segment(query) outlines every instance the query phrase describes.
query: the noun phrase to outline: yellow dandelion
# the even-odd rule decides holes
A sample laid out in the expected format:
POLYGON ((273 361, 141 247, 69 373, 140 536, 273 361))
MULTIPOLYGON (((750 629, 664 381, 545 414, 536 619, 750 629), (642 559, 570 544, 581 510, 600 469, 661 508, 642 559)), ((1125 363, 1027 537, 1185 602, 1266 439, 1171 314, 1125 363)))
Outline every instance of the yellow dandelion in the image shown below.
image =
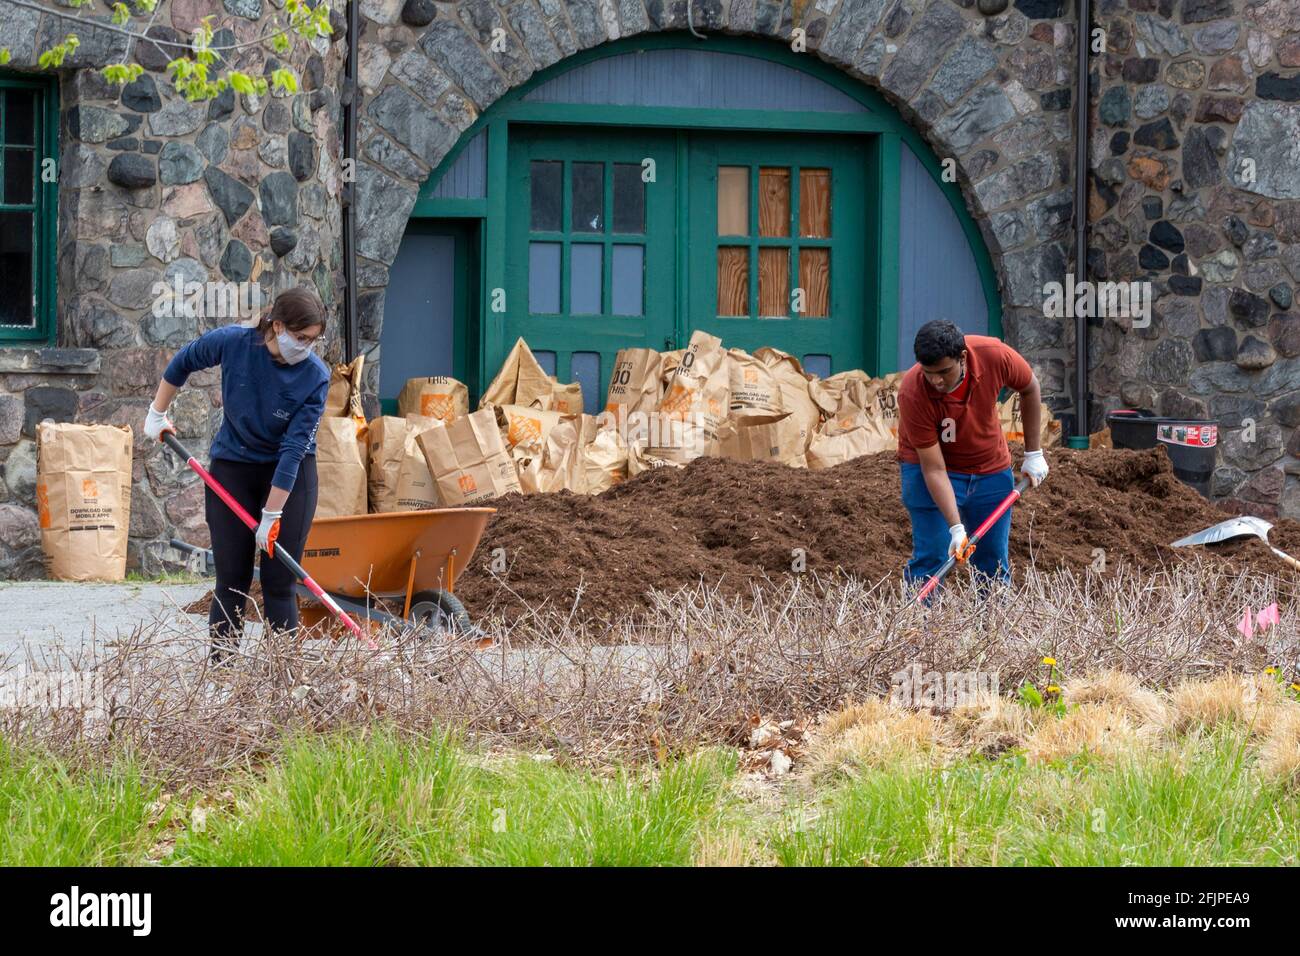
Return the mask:
POLYGON ((1276 676, 1278 673, 1278 668, 1274 667, 1267 667, 1264 672, 1267 675, 1272 676, 1276 676))
POLYGON ((1049 666, 1054 667, 1057 663, 1054 657, 1045 657, 1041 660, 1043 664, 1049 666))
POLYGON ((1300 683, 1292 683, 1290 686, 1292 690, 1300 692, 1300 683))
POLYGON ((1047 693, 1059 693, 1061 689, 1056 685, 1048 685, 1046 689, 1047 693))

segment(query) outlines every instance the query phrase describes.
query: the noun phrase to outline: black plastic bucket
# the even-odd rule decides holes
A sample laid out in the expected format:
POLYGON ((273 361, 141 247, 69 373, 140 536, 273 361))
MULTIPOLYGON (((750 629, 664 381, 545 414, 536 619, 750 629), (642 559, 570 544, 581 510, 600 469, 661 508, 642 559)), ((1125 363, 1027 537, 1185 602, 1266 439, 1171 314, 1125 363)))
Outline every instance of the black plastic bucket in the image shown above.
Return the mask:
POLYGON ((1144 449, 1163 444, 1170 458, 1175 476, 1208 497, 1211 477, 1217 464, 1218 422, 1213 420, 1194 420, 1158 417, 1146 409, 1119 409, 1109 413, 1106 419, 1115 448, 1144 449))

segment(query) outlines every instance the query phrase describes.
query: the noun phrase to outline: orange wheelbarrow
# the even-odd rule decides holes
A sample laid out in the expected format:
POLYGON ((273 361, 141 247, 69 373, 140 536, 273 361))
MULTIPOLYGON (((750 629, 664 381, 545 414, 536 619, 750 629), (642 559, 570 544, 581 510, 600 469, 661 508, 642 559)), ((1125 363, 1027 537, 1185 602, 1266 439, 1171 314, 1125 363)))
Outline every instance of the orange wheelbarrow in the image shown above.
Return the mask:
MULTIPOLYGON (((475 632, 467 612, 454 593, 456 579, 470 563, 494 507, 467 507, 321 518, 314 520, 303 552, 302 565, 311 577, 349 614, 383 624, 411 624, 437 631, 475 632)), ((330 619, 329 612, 299 584, 301 623, 309 627, 330 619)), ((174 539, 172 547, 203 556, 210 565, 211 552, 174 539)))

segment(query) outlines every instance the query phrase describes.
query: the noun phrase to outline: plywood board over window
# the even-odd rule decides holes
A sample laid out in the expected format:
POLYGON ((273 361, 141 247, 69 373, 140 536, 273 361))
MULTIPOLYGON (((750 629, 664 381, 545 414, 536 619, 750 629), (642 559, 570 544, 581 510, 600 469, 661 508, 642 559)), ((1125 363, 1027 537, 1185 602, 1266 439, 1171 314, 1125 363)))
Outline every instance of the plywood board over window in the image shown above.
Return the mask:
POLYGON ((803 168, 800 172, 800 236, 806 238, 831 238, 831 178, 829 169, 803 168))
POLYGON ((759 235, 765 237, 787 237, 789 233, 791 202, 790 189, 791 181, 789 168, 779 167, 766 167, 760 169, 759 178, 759 235))
POLYGON ((790 306, 789 283, 789 249, 784 247, 764 247, 759 249, 759 315, 765 317, 787 317, 790 306))
POLYGON ((719 246, 718 251, 718 315, 723 316, 743 316, 749 314, 749 247, 719 246))
POLYGON ((825 317, 829 315, 829 296, 830 284, 829 269, 830 249, 824 248, 805 247, 800 250, 799 273, 799 287, 804 291, 802 315, 806 317, 825 317))

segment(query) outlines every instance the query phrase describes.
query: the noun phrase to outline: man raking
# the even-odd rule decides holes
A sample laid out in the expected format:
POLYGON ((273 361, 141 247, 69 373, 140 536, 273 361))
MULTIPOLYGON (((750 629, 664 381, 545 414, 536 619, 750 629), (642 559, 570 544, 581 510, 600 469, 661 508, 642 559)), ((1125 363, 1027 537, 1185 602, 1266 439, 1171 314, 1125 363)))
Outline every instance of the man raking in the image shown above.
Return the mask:
MULTIPOLYGON (((999 418, 998 397, 1004 385, 1019 393, 1026 449, 1020 472, 1036 487, 1049 471, 1040 445, 1041 425, 1040 385, 1031 368, 1021 355, 997 338, 964 334, 952 322, 937 320, 926 323, 916 334, 914 348, 917 364, 906 372, 899 388, 899 452, 902 498, 912 521, 913 554, 904 574, 908 584, 919 585, 936 573, 950 554, 964 560, 967 550, 967 527, 979 526, 1013 490, 1012 460, 999 418)), ((980 576, 1005 582, 1010 580, 1008 549, 1011 514, 1010 509, 992 525, 972 555, 972 563, 980 576)))

